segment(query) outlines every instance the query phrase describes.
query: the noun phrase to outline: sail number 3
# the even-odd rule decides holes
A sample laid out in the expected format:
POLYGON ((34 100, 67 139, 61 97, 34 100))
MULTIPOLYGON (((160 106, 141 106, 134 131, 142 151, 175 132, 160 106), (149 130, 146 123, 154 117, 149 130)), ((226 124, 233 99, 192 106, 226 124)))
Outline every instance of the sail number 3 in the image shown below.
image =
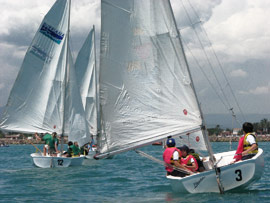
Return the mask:
POLYGON ((242 179, 242 173, 240 169, 236 170, 235 171, 236 176, 237 174, 236 181, 241 181, 242 179))

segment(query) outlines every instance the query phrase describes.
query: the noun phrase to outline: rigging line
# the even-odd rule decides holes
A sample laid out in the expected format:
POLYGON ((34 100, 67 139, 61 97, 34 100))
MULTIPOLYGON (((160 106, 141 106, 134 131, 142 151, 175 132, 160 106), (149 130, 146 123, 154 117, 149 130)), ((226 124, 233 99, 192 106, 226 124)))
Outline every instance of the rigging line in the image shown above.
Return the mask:
POLYGON ((132 12, 127 10, 112 3, 106 2, 108 1, 103 1, 103 3, 111 6, 115 8, 117 8, 127 13, 132 14, 132 12))
MULTIPOLYGON (((219 86, 222 93, 229 107, 230 106, 231 106, 227 97, 225 93, 224 92, 219 80, 218 79, 216 74, 214 70, 214 68, 211 62, 210 61, 209 57, 206 52, 202 43, 201 38, 200 40, 199 35, 195 28, 196 27, 193 27, 194 33, 195 33, 201 47, 203 51, 210 68, 212 73, 213 73, 214 77, 215 78, 217 83, 218 83, 218 87, 219 86)), ((189 14, 188 13, 185 6, 184 5, 182 0, 181 2, 183 7, 185 11, 190 22, 191 24, 192 22, 192 21, 189 14)))
POLYGON ((228 109, 232 112, 232 116, 233 118, 238 124, 239 125, 241 126, 242 121, 240 124, 240 121, 236 118, 236 114, 234 112, 232 107, 231 109, 228 109))
MULTIPOLYGON (((218 58, 215 51, 214 50, 212 45, 211 42, 210 43, 211 46, 210 46, 214 54, 219 66, 224 77, 227 83, 227 85, 228 85, 232 95, 241 114, 244 119, 245 121, 246 119, 246 118, 241 108, 232 88, 228 80, 228 79, 225 74, 219 59, 218 58)), ((205 30, 203 29, 202 29, 207 37, 208 41, 210 41, 209 39, 209 38, 205 30)))
POLYGON ((184 38, 183 41, 185 45, 188 49, 195 61, 198 66, 209 83, 212 88, 216 94, 227 110, 229 110, 228 106, 226 105, 216 89, 214 85, 210 80, 200 64, 199 63, 198 61, 193 54, 191 50, 187 44, 187 42, 186 44, 184 38))
MULTIPOLYGON (((210 46, 214 54, 219 66, 226 81, 230 89, 232 95, 241 114, 245 121, 246 119, 246 118, 241 108, 240 107, 238 100, 237 100, 235 95, 230 84, 226 75, 224 72, 223 68, 218 57, 217 56, 217 55, 214 49, 207 33, 203 26, 201 26, 202 31, 204 32, 206 36, 208 41, 210 44, 210 46)), ((194 12, 197 17, 198 19, 199 17, 195 9, 192 5, 189 0, 187 0, 190 6, 194 12)))

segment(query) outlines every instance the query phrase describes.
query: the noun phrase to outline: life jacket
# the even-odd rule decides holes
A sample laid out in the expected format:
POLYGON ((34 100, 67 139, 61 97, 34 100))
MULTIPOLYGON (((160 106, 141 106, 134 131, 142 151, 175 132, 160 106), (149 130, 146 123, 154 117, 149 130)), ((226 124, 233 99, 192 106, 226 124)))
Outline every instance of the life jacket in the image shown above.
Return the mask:
POLYGON ((181 157, 181 159, 180 164, 184 164, 188 166, 192 166, 191 158, 193 158, 194 162, 196 166, 196 168, 195 169, 187 168, 191 171, 194 172, 198 170, 198 164, 196 159, 191 155, 187 155, 185 158, 181 157))
POLYGON ((234 157, 234 158, 236 162, 241 160, 242 159, 242 155, 244 143, 244 139, 245 137, 244 136, 240 138, 238 144, 238 145, 235 156, 234 157))
MULTIPOLYGON (((255 139, 257 146, 258 146, 256 136, 255 135, 251 133, 247 133, 244 137, 243 150, 245 151, 251 147, 251 144, 247 141, 247 137, 248 135, 252 135, 255 139)), ((254 154, 258 153, 258 147, 254 150, 252 151, 247 152, 249 153, 247 154, 254 154)))
POLYGON ((68 152, 69 156, 72 156, 70 157, 74 156, 74 153, 71 146, 73 145, 71 145, 68 149, 68 152))
MULTIPOLYGON (((163 154, 163 159, 165 163, 169 164, 174 165, 173 154, 176 150, 179 154, 179 157, 181 157, 181 151, 175 147, 170 147, 166 148, 163 154)), ((173 168, 168 166, 165 167, 165 168, 168 172, 172 172, 173 170, 173 168)))
POLYGON ((198 165, 198 169, 195 171, 199 171, 199 168, 202 167, 204 168, 202 169, 205 169, 203 163, 203 161, 201 161, 199 154, 194 152, 195 153, 189 153, 189 155, 192 155, 195 159, 196 160, 198 165))

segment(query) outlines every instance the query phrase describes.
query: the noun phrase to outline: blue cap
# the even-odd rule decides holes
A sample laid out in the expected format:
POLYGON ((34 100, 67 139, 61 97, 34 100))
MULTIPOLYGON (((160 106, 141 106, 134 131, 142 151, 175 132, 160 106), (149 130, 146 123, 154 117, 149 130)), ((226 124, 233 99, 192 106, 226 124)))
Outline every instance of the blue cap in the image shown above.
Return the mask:
POLYGON ((175 140, 173 138, 169 138, 166 143, 167 146, 170 147, 174 147, 175 145, 175 140))

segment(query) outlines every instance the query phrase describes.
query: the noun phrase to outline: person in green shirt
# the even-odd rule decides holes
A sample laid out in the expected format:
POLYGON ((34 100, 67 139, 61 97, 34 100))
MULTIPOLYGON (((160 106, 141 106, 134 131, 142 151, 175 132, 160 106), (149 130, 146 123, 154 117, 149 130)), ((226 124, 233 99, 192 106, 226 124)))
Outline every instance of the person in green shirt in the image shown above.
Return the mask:
POLYGON ((49 154, 49 144, 52 138, 52 137, 49 133, 45 133, 45 134, 41 139, 38 135, 38 133, 35 133, 35 136, 37 140, 41 141, 45 141, 45 144, 43 148, 43 153, 45 157, 48 151, 49 154))
POLYGON ((59 142, 56 136, 57 136, 56 132, 53 132, 52 135, 48 133, 44 133, 46 134, 41 138, 39 137, 37 133, 35 133, 35 136, 37 140, 40 140, 45 141, 45 144, 43 148, 43 153, 45 157, 48 154, 46 153, 53 154, 55 152, 59 152, 57 148, 59 142))
POLYGON ((49 142, 49 151, 50 155, 52 155, 60 152, 58 150, 59 139, 57 137, 57 133, 55 132, 53 132, 51 137, 52 137, 50 141, 49 142))
POLYGON ((74 145, 72 147, 73 157, 81 156, 80 155, 80 146, 79 148, 78 142, 74 142, 74 145))
POLYGON ((68 148, 66 152, 64 154, 65 157, 72 157, 73 155, 73 149, 72 151, 73 146, 73 142, 71 141, 69 141, 68 144, 68 148))

